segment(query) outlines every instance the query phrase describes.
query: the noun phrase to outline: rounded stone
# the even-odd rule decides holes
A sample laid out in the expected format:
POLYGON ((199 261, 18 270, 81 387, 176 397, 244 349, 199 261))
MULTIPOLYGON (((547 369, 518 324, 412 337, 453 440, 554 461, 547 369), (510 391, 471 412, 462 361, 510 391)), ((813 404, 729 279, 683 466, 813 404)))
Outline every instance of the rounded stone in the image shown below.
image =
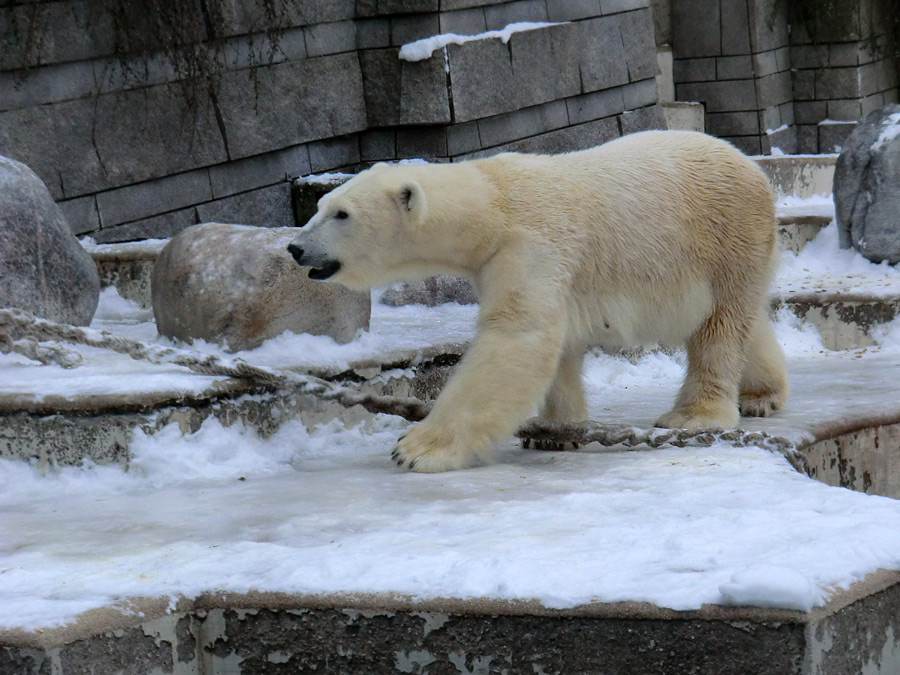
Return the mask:
POLYGON ((205 223, 188 228, 177 235, 165 246, 154 266, 151 281, 152 306, 159 334, 187 341, 202 339, 220 344, 233 351, 256 348, 264 341, 287 331, 329 336, 341 344, 351 341, 360 329, 368 329, 371 310, 370 293, 349 290, 340 285, 312 281, 307 276, 309 268, 298 266, 286 249, 296 234, 296 228, 268 228, 216 223, 205 223))
POLYGON ((440 275, 420 280, 396 282, 390 285, 382 294, 380 300, 381 304, 395 307, 412 304, 420 304, 433 307, 441 304, 455 302, 461 304, 472 304, 477 303, 477 298, 474 288, 468 279, 451 275, 440 275))
POLYGON ((17 307, 49 320, 76 325, 86 325, 91 322, 99 300, 100 285, 97 268, 90 256, 79 243, 46 186, 32 170, 22 163, 0 156, 0 307, 17 307))
POLYGON ((854 129, 846 140, 836 163, 833 190, 841 246, 845 248, 853 247, 867 258, 875 262, 888 261, 891 265, 900 262, 900 105, 893 104, 871 113, 854 129))

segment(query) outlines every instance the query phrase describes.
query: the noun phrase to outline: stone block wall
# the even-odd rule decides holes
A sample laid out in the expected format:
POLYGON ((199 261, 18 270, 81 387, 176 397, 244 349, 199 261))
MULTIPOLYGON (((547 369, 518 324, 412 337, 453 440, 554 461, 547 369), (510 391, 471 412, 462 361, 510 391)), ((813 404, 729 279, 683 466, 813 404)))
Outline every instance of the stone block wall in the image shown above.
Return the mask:
POLYGON ((821 10, 793 29, 791 52, 798 144, 801 152, 835 152, 854 126, 870 112, 898 100, 898 63, 892 56, 894 46, 888 31, 887 2, 858 2, 840 3, 832 16, 825 17, 821 10))
POLYGON ((706 132, 726 138, 748 153, 769 153, 774 146, 787 153, 835 152, 851 129, 868 111, 897 100, 897 65, 886 14, 887 0, 849 0, 821 3, 814 13, 801 21, 790 3, 774 0, 670 0, 670 28, 674 58, 673 67, 677 99, 706 104, 706 132), (833 7, 845 7, 846 17, 833 17, 833 7), (829 22, 823 21, 824 7, 829 7, 829 22))
MULTIPOLYGON (((379 160, 421 157, 438 161, 451 161, 512 149, 550 153, 584 148, 632 131, 663 126, 657 103, 654 31, 649 0, 328 0, 291 0, 280 17, 268 16, 257 0, 220 2, 225 21, 199 43, 213 55, 210 77, 184 77, 149 36, 122 49, 104 4, 85 0, 51 0, 39 3, 0 3, 0 153, 29 164, 45 181, 76 232, 106 242, 170 236, 191 224, 214 220, 276 226, 292 225, 288 178, 336 170, 353 171, 379 160), (514 34, 507 44, 494 38, 450 46, 417 63, 399 60, 400 45, 441 33, 479 34, 524 20, 559 24, 514 34), (35 30, 42 40, 25 40, 35 30)), ((184 12, 202 12, 200 0, 184 0, 184 12)))

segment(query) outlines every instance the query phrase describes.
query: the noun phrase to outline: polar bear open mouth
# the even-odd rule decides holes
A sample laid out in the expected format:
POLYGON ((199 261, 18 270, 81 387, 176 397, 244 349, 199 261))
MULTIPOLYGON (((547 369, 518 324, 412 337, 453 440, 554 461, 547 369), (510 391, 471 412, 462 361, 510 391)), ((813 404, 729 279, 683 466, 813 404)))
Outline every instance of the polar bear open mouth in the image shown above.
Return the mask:
POLYGON ((311 268, 308 274, 308 278, 315 280, 326 280, 335 274, 341 268, 341 262, 334 260, 326 262, 322 267, 315 268, 311 268))

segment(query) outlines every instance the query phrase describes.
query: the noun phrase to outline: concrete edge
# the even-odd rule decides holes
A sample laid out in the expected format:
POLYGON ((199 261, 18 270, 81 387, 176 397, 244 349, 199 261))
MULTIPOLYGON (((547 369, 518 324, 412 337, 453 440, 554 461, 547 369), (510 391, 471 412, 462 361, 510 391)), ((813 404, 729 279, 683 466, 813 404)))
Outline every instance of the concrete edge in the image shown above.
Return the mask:
POLYGON ((824 605, 807 612, 782 609, 751 607, 731 607, 707 604, 698 610, 681 611, 669 609, 643 602, 591 603, 564 609, 547 608, 538 600, 507 600, 488 598, 421 598, 398 594, 360 594, 348 593, 314 594, 256 591, 244 593, 222 592, 206 592, 196 598, 142 597, 125 599, 115 604, 84 611, 68 624, 28 630, 17 628, 0 629, 0 646, 41 649, 50 649, 101 634, 131 628, 163 617, 224 609, 251 611, 265 610, 343 609, 381 613, 412 612, 430 612, 459 615, 519 616, 666 621, 707 621, 726 622, 745 621, 774 624, 814 624, 869 596, 900 584, 900 571, 878 570, 846 589, 837 590, 824 605))

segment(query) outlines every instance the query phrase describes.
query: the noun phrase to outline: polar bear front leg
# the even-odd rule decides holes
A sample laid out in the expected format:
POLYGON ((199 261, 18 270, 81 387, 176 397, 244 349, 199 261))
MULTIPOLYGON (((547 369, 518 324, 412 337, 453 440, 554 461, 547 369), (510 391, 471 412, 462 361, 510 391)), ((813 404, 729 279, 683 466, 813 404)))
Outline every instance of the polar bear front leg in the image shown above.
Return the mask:
POLYGON ((439 472, 462 468, 470 464, 474 457, 485 452, 492 442, 511 434, 531 413, 544 396, 556 372, 564 337, 564 322, 560 316, 541 316, 529 321, 529 314, 504 311, 503 315, 482 317, 476 338, 426 419, 411 428, 395 445, 392 456, 397 465, 418 472, 439 472))

